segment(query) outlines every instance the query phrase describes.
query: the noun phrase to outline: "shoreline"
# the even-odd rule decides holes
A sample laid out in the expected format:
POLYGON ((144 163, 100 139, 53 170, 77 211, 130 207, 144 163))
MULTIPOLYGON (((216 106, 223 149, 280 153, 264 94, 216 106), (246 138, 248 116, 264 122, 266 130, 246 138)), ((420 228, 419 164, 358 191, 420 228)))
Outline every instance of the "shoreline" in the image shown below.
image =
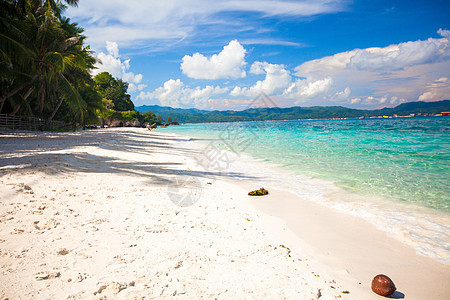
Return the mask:
POLYGON ((268 197, 249 198, 245 193, 259 187, 219 173, 198 169, 199 146, 189 146, 193 141, 159 132, 148 134, 148 130, 123 128, 65 134, 51 133, 24 133, 22 137, 10 138, 11 133, 1 134, 2 143, 8 139, 0 148, 0 178, 2 185, 0 247, 1 283, 2 297, 12 297, 14 292, 23 291, 19 297, 98 298, 103 296, 131 298, 145 295, 156 297, 178 296, 184 298, 203 296, 224 298, 243 297, 262 297, 330 299, 380 299, 370 289, 368 278, 384 272, 394 280, 398 290, 408 299, 444 298, 450 291, 445 285, 450 274, 448 266, 420 256, 369 224, 361 225, 361 221, 286 192, 272 190, 268 197), (390 245, 386 252, 367 254, 366 250, 355 247, 364 238, 365 247, 390 245), (382 257, 395 255, 399 260, 393 268, 384 268, 382 257), (338 246, 350 246, 356 253, 335 257, 338 246), (353 228, 364 227, 356 237, 343 234, 338 228, 353 228), (173 204, 178 200, 186 202, 185 191, 193 195, 192 205, 184 207, 173 204), (365 257, 355 259, 362 250, 365 257), (376 236, 377 244, 369 237, 376 236), (351 294, 342 294, 347 289, 351 294))
POLYGON ((273 162, 277 157, 271 157, 272 160, 265 159, 259 154, 255 156, 256 151, 247 151, 243 153, 237 153, 230 151, 231 147, 220 143, 225 136, 211 134, 212 139, 204 139, 205 133, 197 134, 189 132, 177 131, 165 134, 178 134, 192 141, 203 144, 203 150, 208 143, 217 145, 220 150, 227 153, 231 162, 226 172, 231 175, 243 172, 252 178, 248 182, 274 189, 291 191, 300 197, 330 208, 338 212, 361 218, 369 222, 392 237, 406 244, 420 254, 446 264, 450 265, 449 231, 450 227, 450 216, 448 212, 420 205, 412 201, 406 202, 376 194, 372 191, 368 193, 352 189, 351 186, 342 185, 331 178, 306 174, 296 171, 292 164, 286 166, 273 162))
POLYGON ((359 217, 348 215, 310 201, 302 199, 288 192, 274 190, 272 199, 266 198, 254 204, 258 210, 282 219, 298 238, 311 247, 312 254, 319 261, 327 266, 333 275, 352 285, 355 293, 362 299, 369 299, 370 283, 373 277, 379 273, 388 275, 396 283, 397 291, 394 298, 419 299, 443 299, 450 294, 450 288, 445 287, 445 283, 450 277, 450 266, 416 253, 414 249, 410 248, 394 238, 390 237, 384 232, 379 230, 373 225, 359 217))
MULTIPOLYGON (((297 247, 309 249, 309 255, 318 259, 333 276, 337 276, 342 280, 353 287, 356 292, 357 299, 361 298, 368 299, 372 296, 377 296, 370 291, 370 283, 374 276, 380 273, 391 274, 391 279, 398 278, 397 292, 392 298, 422 299, 426 298, 439 299, 450 295, 450 288, 444 287, 445 278, 450 279, 450 265, 445 263, 434 257, 419 253, 410 245, 406 245, 399 239, 390 235, 389 231, 378 228, 379 224, 375 224, 366 220, 361 216, 345 211, 348 207, 340 207, 332 206, 322 201, 307 199, 289 190, 281 190, 269 185, 271 192, 269 196, 259 197, 249 197, 248 204, 260 212, 265 214, 266 222, 273 223, 272 217, 277 219, 278 230, 264 226, 265 230, 271 232, 273 236, 285 236, 289 239, 301 239, 297 247), (403 292, 399 289, 400 284, 407 287, 403 292), (375 270, 382 270, 375 274, 375 270), (363 282, 368 283, 364 287, 363 282)), ((252 179, 230 180, 232 184, 238 184, 244 189, 250 190, 259 189, 261 184, 252 183, 252 179)), ((327 198, 343 192, 349 196, 357 196, 344 191, 333 189, 325 193, 327 198)), ((272 163, 258 162, 261 168, 270 168, 272 163)), ((189 142, 204 143, 202 140, 198 141, 183 135, 189 142)), ((423 212, 431 213, 428 208, 417 207, 423 212)), ((252 160, 252 165, 256 163, 254 158, 246 154, 248 159, 252 160)), ((389 201, 383 201, 387 204, 393 204, 389 201)), ((234 155, 228 151, 228 155, 234 155)), ((238 170, 233 169, 234 173, 238 170)))

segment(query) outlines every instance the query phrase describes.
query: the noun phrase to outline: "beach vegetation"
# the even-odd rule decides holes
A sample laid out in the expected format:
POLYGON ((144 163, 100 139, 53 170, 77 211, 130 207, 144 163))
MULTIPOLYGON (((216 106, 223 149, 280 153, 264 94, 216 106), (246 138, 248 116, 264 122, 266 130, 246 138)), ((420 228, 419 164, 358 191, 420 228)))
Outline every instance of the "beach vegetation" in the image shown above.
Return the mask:
POLYGON ((78 1, 55 1, 51 0, 43 1, 23 1, 2 1, 0 17, 0 112, 16 115, 29 116, 36 116, 47 120, 47 124, 54 119, 62 120, 72 123, 76 122, 82 124, 89 120, 95 118, 96 109, 101 107, 101 97, 97 96, 94 88, 95 84, 90 74, 96 61, 88 45, 83 44, 86 37, 82 34, 84 30, 75 23, 61 15, 67 5, 77 5, 78 1))
POLYGON ((108 109, 113 109, 116 111, 134 111, 134 105, 129 94, 127 95, 128 83, 118 78, 114 78, 110 73, 106 72, 102 72, 93 77, 96 84, 96 89, 98 92, 106 101, 110 101, 109 106, 114 105, 108 109))
POLYGON ((107 118, 114 118, 125 121, 137 120, 141 122, 157 122, 154 113, 144 113, 136 112, 131 97, 127 92, 128 83, 104 71, 93 78, 91 74, 97 61, 89 47, 85 42, 84 29, 62 15, 68 5, 76 6, 79 0, 1 0, 0 5, 0 113, 21 116, 37 117, 47 121, 43 128, 47 128, 51 120, 60 120, 70 124, 95 124, 107 118))
POLYGON ((149 111, 142 114, 142 122, 145 123, 153 124, 157 123, 156 115, 153 112, 149 111))
POLYGON ((101 103, 102 103, 101 108, 97 110, 97 116, 103 124, 107 123, 111 124, 114 120, 128 122, 128 124, 133 124, 138 122, 140 125, 149 124, 153 124, 157 122, 157 118, 153 112, 149 111, 142 113, 134 109, 134 105, 131 100, 131 96, 127 93, 128 83, 118 78, 114 78, 109 72, 101 72, 94 77, 95 89, 98 95, 102 98, 101 103))

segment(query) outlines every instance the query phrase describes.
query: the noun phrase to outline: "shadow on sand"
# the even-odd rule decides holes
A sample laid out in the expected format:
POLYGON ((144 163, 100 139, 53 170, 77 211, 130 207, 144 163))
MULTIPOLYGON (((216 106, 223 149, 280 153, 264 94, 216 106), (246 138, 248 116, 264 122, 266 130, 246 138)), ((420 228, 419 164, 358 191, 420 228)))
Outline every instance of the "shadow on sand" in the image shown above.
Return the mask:
MULTIPOLYGON (((123 128, 61 133, 53 133, 31 132, 20 134, 9 132, 0 134, 0 176, 10 172, 25 172, 37 169, 48 174, 68 174, 73 172, 90 173, 104 173, 143 176, 147 179, 149 184, 160 184, 169 185, 174 182, 175 176, 186 176, 201 177, 211 179, 228 176, 227 173, 220 172, 192 170, 188 169, 180 163, 174 162, 155 162, 121 159, 121 152, 125 158, 133 154, 147 155, 147 161, 152 154, 170 151, 171 154, 186 157, 195 157, 201 154, 200 151, 181 146, 182 142, 187 142, 190 138, 176 138, 166 134, 151 135, 145 130, 139 131, 123 128), (108 153, 107 151, 94 151, 99 148, 103 150, 114 150, 114 156, 101 155, 97 152, 108 153)), ((233 173, 233 177, 242 178, 254 178, 238 173, 233 173)))

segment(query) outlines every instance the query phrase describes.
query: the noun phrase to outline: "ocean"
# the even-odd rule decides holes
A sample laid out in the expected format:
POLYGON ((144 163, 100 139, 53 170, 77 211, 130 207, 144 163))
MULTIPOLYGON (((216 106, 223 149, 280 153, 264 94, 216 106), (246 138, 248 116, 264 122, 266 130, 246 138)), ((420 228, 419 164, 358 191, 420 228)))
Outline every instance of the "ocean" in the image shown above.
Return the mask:
MULTIPOLYGON (((219 170, 239 178, 239 173, 246 173, 247 180, 269 187, 286 189, 313 201, 320 202, 337 210, 364 218, 415 249, 422 254, 450 265, 450 117, 415 117, 409 118, 281 121, 187 124, 158 130, 186 136, 204 143, 209 162, 213 159, 214 148, 217 158, 222 151, 232 158, 219 170)), ((209 168, 218 167, 220 163, 214 162, 209 168)))

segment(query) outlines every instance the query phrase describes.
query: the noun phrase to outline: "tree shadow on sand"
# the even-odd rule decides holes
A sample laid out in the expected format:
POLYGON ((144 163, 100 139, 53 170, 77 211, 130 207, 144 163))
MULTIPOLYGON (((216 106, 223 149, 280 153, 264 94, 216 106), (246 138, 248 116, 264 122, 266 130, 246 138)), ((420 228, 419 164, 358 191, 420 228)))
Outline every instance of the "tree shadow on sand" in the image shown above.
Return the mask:
MULTIPOLYGON (((32 133, 23 136, 3 135, 0 139, 0 175, 4 175, 9 172, 26 172, 38 170, 47 174, 69 174, 74 172, 83 173, 101 173, 140 176, 144 177, 149 184, 168 185, 173 184, 176 176, 199 177, 212 179, 229 176, 223 172, 203 170, 192 170, 184 168, 181 163, 173 162, 156 162, 148 161, 153 153, 163 153, 169 150, 172 155, 194 158, 202 153, 198 150, 178 146, 181 142, 190 140, 165 135, 149 136, 146 131, 138 132, 130 130, 117 130, 109 129, 98 131, 86 132, 46 134, 32 133), (145 155, 146 161, 139 161, 127 159, 131 154, 145 155), (90 149, 101 149, 100 153, 91 153, 90 149), (114 156, 107 156, 110 152, 114 156)), ((256 178, 239 173, 234 173, 233 177, 249 179, 256 178)))

